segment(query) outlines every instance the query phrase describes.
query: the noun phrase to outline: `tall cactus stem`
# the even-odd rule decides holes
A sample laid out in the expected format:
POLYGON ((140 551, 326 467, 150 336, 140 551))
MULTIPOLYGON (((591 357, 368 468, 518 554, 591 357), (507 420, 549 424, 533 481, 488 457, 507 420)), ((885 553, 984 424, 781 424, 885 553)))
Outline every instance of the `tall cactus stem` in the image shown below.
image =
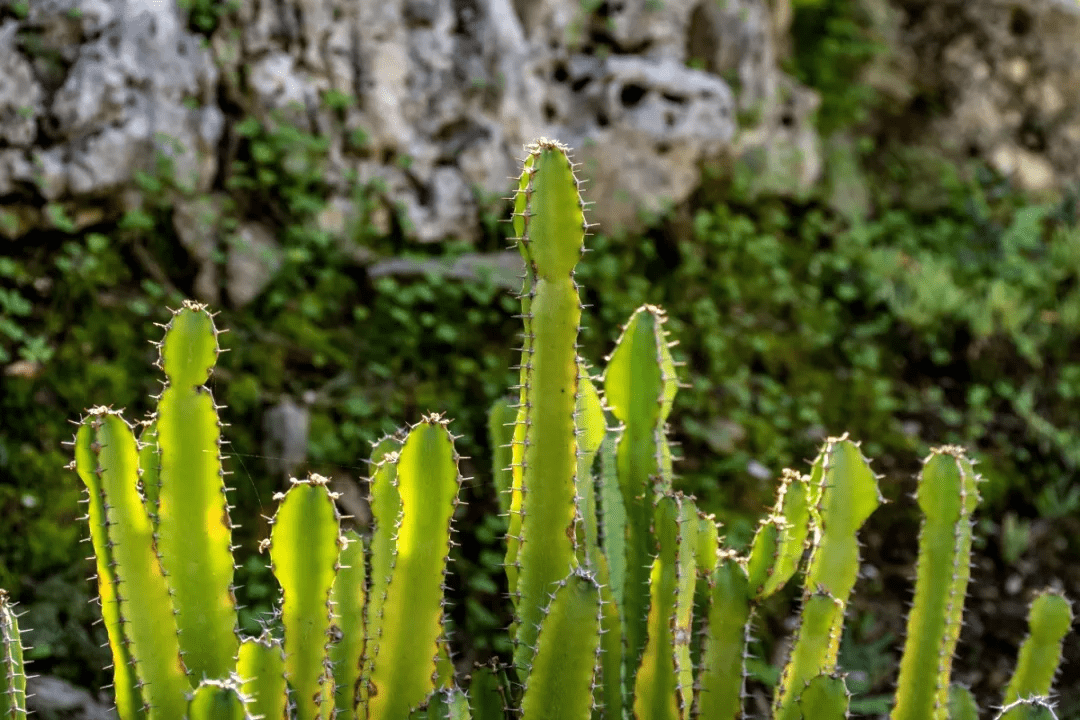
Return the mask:
POLYGON ((212 316, 204 306, 187 300, 167 324, 164 338, 159 345, 159 365, 168 379, 157 403, 156 432, 160 458, 160 487, 157 497, 157 541, 176 607, 181 646, 191 679, 226 677, 233 670, 239 643, 236 601, 233 592, 234 562, 231 550, 232 523, 229 517, 220 449, 221 437, 218 409, 209 390, 205 386, 220 351, 212 316))
MULTIPOLYGON (((1004 704, 1007 705, 1019 699, 1034 696, 1048 696, 1061 661, 1063 641, 1073 622, 1072 606, 1063 595, 1049 590, 1041 593, 1034 599, 1029 610, 1029 633, 1019 651, 1016 669, 1005 693, 1004 704)), ((1006 720, 1021 720, 1023 713, 1019 709, 1015 712, 1003 714, 1006 720)))
POLYGON ((801 623, 774 699, 774 717, 778 720, 790 720, 798 717, 797 697, 803 687, 816 675, 834 673, 847 603, 858 573, 859 561, 858 530, 882 501, 876 480, 858 446, 845 436, 827 440, 811 471, 808 494, 812 541, 812 549, 806 576, 801 623))
POLYGON ((332 643, 330 651, 330 657, 335 685, 335 704, 339 717, 351 717, 359 700, 356 694, 360 678, 360 665, 365 634, 364 621, 364 608, 366 597, 366 564, 363 541, 355 531, 350 530, 343 533, 347 544, 341 551, 331 596, 333 608, 332 643))
POLYGON ((326 720, 334 715, 334 688, 329 653, 332 619, 331 594, 338 566, 339 553, 344 542, 340 532, 340 520, 334 500, 337 496, 329 491, 329 479, 313 473, 306 480, 293 479, 289 490, 274 496, 279 503, 268 540, 263 541, 263 547, 269 549, 273 572, 282 589, 281 611, 283 624, 286 675, 295 693, 297 720, 326 720))
POLYGON ((979 501, 978 478, 961 448, 949 446, 934 449, 925 461, 920 477, 916 497, 925 518, 920 533, 914 602, 909 617, 903 657, 901 661, 893 720, 947 720, 952 659, 959 636, 965 595, 969 579, 973 515, 979 501))
POLYGON ((666 423, 678 386, 674 364, 663 327, 666 317, 662 308, 645 304, 632 314, 608 359, 603 378, 605 399, 623 428, 616 445, 616 468, 625 514, 625 580, 623 586, 623 605, 627 643, 626 670, 630 678, 639 664, 646 642, 646 625, 649 612, 649 578, 654 548, 652 529, 654 499, 671 489, 671 453, 665 435, 666 423))
MULTIPOLYGON (((192 689, 182 658, 170 589, 156 548, 154 527, 138 489, 139 458, 134 435, 119 413, 102 406, 88 411, 77 432, 75 444, 75 467, 90 495, 90 516, 96 527, 92 528, 91 536, 100 569, 102 557, 107 558, 108 571, 98 576, 104 615, 114 617, 119 636, 115 642, 126 646, 126 653, 116 656, 116 660, 130 660, 145 712, 150 720, 171 720, 185 714, 185 696, 192 689), (115 605, 115 616, 103 607, 109 603, 115 605)), ((129 705, 134 699, 121 696, 129 687, 118 685, 118 701, 129 705)), ((110 645, 114 642, 110 629, 110 645)))
POLYGON ((599 663, 601 619, 601 599, 598 585, 589 573, 578 569, 557 586, 549 605, 544 609, 538 640, 538 646, 522 699, 522 720, 589 720, 594 708, 594 685, 599 663))
POLYGON ((451 519, 458 502, 460 480, 457 455, 446 422, 441 416, 431 415, 424 418, 410 431, 396 459, 397 488, 401 505, 401 517, 396 536, 396 554, 382 609, 377 652, 374 656, 371 674, 367 681, 367 717, 373 720, 404 717, 411 711, 421 706, 436 687, 437 663, 445 640, 443 590, 451 540, 451 519))
POLYGON ((0 590, 0 684, 0 717, 4 720, 26 720, 26 683, 25 664, 18 620, 7 594, 4 590, 0 590))
POLYGON ((522 414, 515 438, 515 461, 520 453, 520 530, 512 515, 508 544, 507 566, 517 571, 513 591, 517 596, 514 660, 520 671, 527 674, 532 662, 541 615, 554 588, 577 563, 574 544, 576 517, 576 477, 578 450, 575 416, 579 392, 576 347, 582 307, 572 273, 581 255, 586 225, 578 183, 564 145, 544 139, 526 147, 527 155, 515 205, 515 226, 521 226, 519 245, 529 267, 523 292, 523 313, 526 317, 526 350, 522 356, 523 379, 522 414))

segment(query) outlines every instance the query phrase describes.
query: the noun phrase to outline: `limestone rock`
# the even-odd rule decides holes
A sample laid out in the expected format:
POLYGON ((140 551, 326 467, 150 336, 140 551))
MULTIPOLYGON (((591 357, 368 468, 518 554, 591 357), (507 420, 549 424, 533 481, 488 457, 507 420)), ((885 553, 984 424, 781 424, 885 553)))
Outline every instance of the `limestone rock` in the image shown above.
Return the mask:
POLYGON ((6 20, 0 31, 4 70, 0 93, 0 194, 33 208, 46 201, 122 208, 135 170, 152 171, 161 153, 173 160, 179 189, 205 195, 227 174, 242 142, 230 120, 252 115, 268 127, 285 122, 329 142, 320 171, 332 195, 349 197, 354 183, 380 181, 381 218, 393 210, 408 233, 421 242, 474 235, 479 229, 478 198, 505 195, 525 143, 543 135, 559 138, 575 147, 596 208, 590 219, 608 230, 638 227, 641 216, 683 201, 699 182, 699 167, 725 154, 755 151, 786 158, 791 139, 805 157, 797 184, 812 182, 819 172, 816 146, 790 127, 809 131, 809 103, 787 103, 780 88, 794 85, 779 72, 776 47, 791 13, 787 0, 732 0, 725 7, 697 0, 609 3, 589 15, 576 0, 381 0, 244 0, 208 38, 194 34, 176 0, 35 0, 26 19, 6 20), (27 50, 29 37, 55 61, 46 64, 27 50), (738 128, 737 115, 749 107, 756 113, 749 127, 738 128))
POLYGON ((233 237, 229 240, 226 263, 226 290, 233 306, 239 308, 248 304, 264 290, 283 263, 283 253, 273 234, 263 225, 252 221, 241 225, 233 237))
POLYGON ((1080 4, 1072 0, 893 0, 893 7, 905 16, 893 46, 906 49, 910 57, 903 81, 919 88, 924 97, 938 98, 941 105, 931 113, 916 109, 922 119, 920 135, 951 159, 982 158, 1025 191, 1049 190, 1080 181, 1080 139, 1073 129, 1080 126, 1080 16, 1080 4))

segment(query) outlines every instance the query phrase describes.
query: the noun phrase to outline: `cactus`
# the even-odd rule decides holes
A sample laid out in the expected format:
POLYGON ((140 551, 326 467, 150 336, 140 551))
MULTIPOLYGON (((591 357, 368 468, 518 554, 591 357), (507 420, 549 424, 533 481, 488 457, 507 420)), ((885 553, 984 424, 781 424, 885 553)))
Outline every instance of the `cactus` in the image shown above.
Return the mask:
MULTIPOLYGON (((1073 617, 1070 602, 1060 594, 1050 591, 1045 591, 1036 597, 1029 609, 1029 634, 1020 648, 1016 670, 1006 690, 1004 701, 1006 707, 1022 698, 1049 695, 1054 676, 1061 661, 1063 640, 1072 625, 1073 617)), ((1003 720, 1023 720, 1024 708, 1018 707, 1002 713, 1003 720)))
POLYGON ((934 450, 924 464, 917 491, 917 500, 925 516, 919 542, 918 572, 914 602, 908 620, 908 631, 899 675, 896 706, 892 715, 893 720, 947 720, 949 711, 948 697, 952 657, 959 637, 964 599, 970 573, 969 560, 972 537, 972 515, 978 503, 977 477, 961 449, 949 446, 934 450))
POLYGON ((514 663, 526 675, 532 663, 543 608, 556 585, 577 565, 574 544, 575 504, 578 449, 575 419, 579 390, 576 349, 581 307, 572 272, 581 254, 586 226, 578 184, 565 147, 553 141, 541 140, 528 148, 515 205, 515 228, 518 232, 518 243, 528 268, 522 294, 522 314, 525 319, 525 340, 522 356, 522 409, 514 438, 516 463, 520 465, 520 480, 515 476, 510 538, 519 545, 508 550, 507 564, 515 569, 510 579, 517 605, 514 663))
POLYGON ((774 716, 780 720, 797 717, 796 700, 803 687, 818 674, 835 672, 837 657, 847 601, 859 570, 857 531, 881 501, 877 483, 858 447, 845 437, 828 439, 812 468, 809 498, 811 527, 813 536, 812 549, 806 576, 802 618, 788 663, 785 667, 774 701, 774 716))
POLYGON ((0 590, 0 654, 0 671, 3 688, 0 692, 0 717, 5 720, 18 718, 22 720, 26 718, 26 678, 20 630, 17 617, 5 591, 0 590))
POLYGON ((274 495, 279 504, 272 522, 271 537, 262 544, 270 553, 272 570, 282 589, 280 604, 284 629, 284 648, 286 660, 286 674, 295 691, 297 720, 327 719, 333 716, 334 690, 329 649, 333 611, 331 597, 342 539, 334 494, 328 492, 329 479, 314 474, 305 480, 293 480, 288 491, 274 495))
POLYGON ((160 486, 156 493, 157 541, 174 605, 182 655, 192 681, 226 676, 234 666, 238 644, 236 602, 232 587, 234 568, 231 547, 231 527, 220 450, 220 423, 213 397, 205 386, 219 353, 218 332, 206 307, 187 301, 166 326, 159 348, 159 366, 167 376, 167 383, 158 399, 155 432, 158 450, 160 486))
MULTIPOLYGON (((603 372, 602 394, 576 353, 581 307, 573 277, 586 229, 578 184, 565 146, 542 139, 528 147, 514 202, 513 222, 526 267, 521 298, 524 329, 517 404, 493 408, 488 431, 500 452, 495 470, 501 510, 508 515, 506 570, 513 611, 514 666, 485 666, 474 671, 467 694, 458 688, 444 624, 445 583, 460 482, 454 439, 443 417, 433 414, 372 448, 370 496, 374 525, 368 538, 343 531, 327 479, 313 474, 279 494, 267 548, 283 591, 277 611, 282 636, 238 637, 230 521, 221 456, 220 410, 204 386, 220 350, 213 318, 204 306, 185 302, 166 326, 158 360, 168 379, 154 415, 142 423, 139 441, 119 411, 98 407, 86 412, 74 441, 74 468, 85 485, 100 602, 113 655, 116 702, 121 720, 207 718, 426 720, 576 718, 582 720, 728 720, 743 716, 747 640, 757 607, 794 577, 809 547, 798 634, 772 704, 775 720, 845 718, 850 700, 836 657, 844 615, 859 566, 857 532, 881 501, 875 478, 857 445, 844 437, 828 439, 807 476, 785 470, 774 505, 760 522, 747 556, 723 548, 717 522, 699 513, 693 499, 673 491, 672 458, 664 428, 679 383, 659 307, 644 305, 631 316, 603 372), (608 429, 609 410, 620 427, 608 429)), ((966 588, 977 477, 958 447, 934 450, 924 466, 917 499, 924 512, 916 592, 900 675, 895 718, 977 717, 971 692, 947 684, 966 588)), ((998 718, 1055 717, 1047 698, 1073 614, 1063 596, 1044 592, 1031 605, 1030 628, 998 718)), ((0 590, 0 630, 5 688, 0 695, 0 718, 25 718, 25 676, 17 621, 5 594, 0 590)))

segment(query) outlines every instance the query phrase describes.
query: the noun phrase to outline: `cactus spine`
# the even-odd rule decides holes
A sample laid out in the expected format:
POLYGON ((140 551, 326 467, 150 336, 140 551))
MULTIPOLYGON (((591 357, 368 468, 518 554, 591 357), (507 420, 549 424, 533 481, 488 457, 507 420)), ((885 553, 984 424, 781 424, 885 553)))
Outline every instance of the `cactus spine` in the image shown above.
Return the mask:
POLYGON ((972 533, 972 515, 979 501, 977 486, 978 478, 960 448, 950 446, 934 449, 924 464, 917 491, 917 500, 925 516, 920 536, 914 604, 908 619, 908 631, 898 680, 897 703, 892 715, 893 720, 947 720, 949 708, 948 700, 952 658, 959 636, 964 600, 970 573, 970 556, 972 533))

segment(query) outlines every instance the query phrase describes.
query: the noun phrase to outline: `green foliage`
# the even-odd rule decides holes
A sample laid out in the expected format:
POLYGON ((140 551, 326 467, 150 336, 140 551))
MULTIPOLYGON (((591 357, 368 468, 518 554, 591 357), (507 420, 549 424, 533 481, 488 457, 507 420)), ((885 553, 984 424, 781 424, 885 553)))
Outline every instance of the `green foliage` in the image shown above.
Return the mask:
POLYGON ((885 47, 882 41, 874 37, 861 4, 856 0, 793 0, 792 36, 794 51, 787 68, 799 81, 821 93, 822 102, 818 111, 817 126, 825 135, 864 121, 877 97, 874 90, 861 81, 861 72, 885 47))

